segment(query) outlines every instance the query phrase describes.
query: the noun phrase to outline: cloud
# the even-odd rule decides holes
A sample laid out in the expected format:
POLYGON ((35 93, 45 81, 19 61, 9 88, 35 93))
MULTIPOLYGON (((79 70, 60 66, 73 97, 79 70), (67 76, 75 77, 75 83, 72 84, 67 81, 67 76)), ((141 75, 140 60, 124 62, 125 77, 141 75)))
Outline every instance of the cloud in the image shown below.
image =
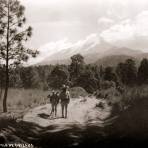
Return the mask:
POLYGON ((90 48, 95 46, 101 42, 100 39, 101 38, 107 42, 116 46, 125 46, 134 49, 148 50, 148 1, 146 0, 44 0, 44 2, 41 0, 21 0, 26 7, 26 11, 27 23, 33 27, 33 35, 31 39, 27 45, 31 48, 35 48, 39 49, 41 54, 35 59, 29 60, 35 63, 59 51, 60 53, 66 49, 70 48, 72 53, 76 50, 80 52, 86 52, 90 48))
POLYGON ((144 11, 137 16, 135 21, 136 33, 137 36, 143 36, 148 37, 148 11, 144 11))
POLYGON ((81 40, 73 44, 73 48, 78 47, 76 48, 81 48, 85 46, 90 48, 91 45, 91 47, 95 46, 95 45, 100 43, 100 41, 99 37, 96 33, 92 33, 94 34, 91 34, 88 36, 83 40, 81 40))
POLYGON ((134 32, 133 23, 132 25, 130 20, 125 20, 120 23, 112 26, 108 29, 102 32, 101 35, 107 42, 112 42, 110 43, 122 40, 131 39, 129 38, 133 37, 134 32))
POLYGON ((105 24, 113 24, 114 22, 115 21, 109 18, 103 17, 101 17, 100 19, 99 17, 98 24, 102 23, 105 24))
POLYGON ((135 18, 131 19, 122 20, 120 23, 112 25, 111 27, 103 31, 102 32, 100 36, 106 41, 113 44, 120 46, 129 46, 135 48, 148 48, 148 11, 142 11, 142 12, 138 14, 135 18), (146 43, 147 40, 147 45, 142 43, 146 43), (137 46, 137 41, 139 45, 137 46), (137 47, 135 47, 136 44, 137 47))
MULTIPOLYGON (((38 48, 46 43, 50 41, 54 41, 55 42, 67 37, 69 41, 73 43, 83 39, 93 33, 99 33, 106 30, 106 31, 113 26, 118 25, 118 30, 120 30, 120 24, 126 26, 126 30, 130 29, 130 25, 129 27, 127 22, 126 25, 121 23, 123 20, 127 20, 129 19, 132 23, 134 17, 142 11, 144 10, 148 10, 148 0, 43 0, 21 0, 24 5, 25 5, 26 9, 25 13, 27 18, 27 23, 34 28, 33 35, 30 42, 28 46, 30 47, 38 48)), ((122 36, 127 36, 129 31, 125 34, 123 29, 122 36)), ((117 28, 113 28, 114 32, 116 32, 117 28)), ((109 34, 108 32, 103 34, 109 34)))
POLYGON ((114 24, 116 22, 114 20, 106 17, 102 17, 98 19, 98 26, 103 30, 108 28, 114 24))
POLYGON ((148 11, 142 11, 142 12, 132 19, 128 19, 120 21, 119 23, 115 23, 115 21, 109 18, 105 17, 99 18, 98 21, 98 28, 102 23, 102 25, 107 26, 101 33, 93 33, 87 36, 83 39, 76 42, 71 42, 68 37, 61 40, 50 42, 44 45, 39 48, 40 54, 36 59, 31 59, 28 63, 34 64, 39 62, 43 60, 44 59, 52 57, 52 55, 56 54, 58 52, 62 52, 67 51, 71 54, 76 53, 91 53, 90 49, 94 47, 98 44, 101 44, 100 38, 101 38, 106 42, 107 42, 116 46, 125 47, 129 47, 133 49, 140 49, 144 51, 148 51, 148 11))

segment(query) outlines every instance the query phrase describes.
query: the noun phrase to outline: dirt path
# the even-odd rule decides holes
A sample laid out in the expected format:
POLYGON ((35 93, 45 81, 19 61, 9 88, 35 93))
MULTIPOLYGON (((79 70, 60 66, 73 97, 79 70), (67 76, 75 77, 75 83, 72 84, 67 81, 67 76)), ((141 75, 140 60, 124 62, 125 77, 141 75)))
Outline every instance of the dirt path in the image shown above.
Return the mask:
POLYGON ((50 104, 43 105, 38 107, 36 107, 30 110, 24 115, 23 120, 17 121, 10 121, 6 122, 6 124, 2 121, 4 124, 2 129, 4 129, 0 131, 7 138, 10 143, 14 142, 25 142, 33 144, 36 147, 42 148, 57 147, 61 148, 64 147, 77 147, 84 146, 92 147, 107 135, 104 131, 105 124, 105 120, 110 116, 111 111, 111 107, 107 105, 107 104, 104 100, 103 104, 104 108, 98 107, 101 101, 101 100, 93 98, 80 98, 78 99, 72 99, 69 105, 68 112, 68 118, 66 119, 61 118, 61 109, 59 104, 58 109, 58 114, 57 118, 49 118, 49 114, 51 110, 50 104))
POLYGON ((24 116, 23 121, 27 122, 28 123, 34 123, 45 129, 43 130, 38 130, 39 134, 38 140, 34 140, 34 144, 40 145, 43 147, 48 147, 49 145, 55 147, 73 147, 82 145, 83 146, 88 145, 86 146, 91 146, 101 140, 105 135, 103 128, 105 125, 105 119, 107 119, 110 115, 112 107, 108 106, 105 100, 103 102, 101 99, 97 99, 92 97, 93 98, 86 98, 72 99, 69 105, 68 110, 68 118, 66 119, 61 118, 61 108, 59 104, 58 109, 57 118, 49 118, 49 114, 51 110, 51 108, 50 104, 48 104, 41 106, 35 108, 31 110, 24 116), (99 105, 102 101, 104 108, 100 108, 99 105))
POLYGON ((58 109, 57 116, 56 118, 52 117, 49 117, 49 115, 51 111, 51 105, 49 104, 37 107, 31 110, 24 116, 23 121, 35 123, 43 127, 47 127, 51 125, 54 125, 62 127, 63 126, 71 125, 75 124, 84 126, 92 124, 97 124, 101 126, 104 120, 105 119, 110 116, 111 107, 108 106, 104 100, 104 102, 100 100, 93 98, 80 98, 78 99, 72 99, 68 107, 68 117, 67 119, 61 118, 61 107, 59 104, 58 109), (100 102, 103 102, 104 106, 104 109, 97 107, 100 102))

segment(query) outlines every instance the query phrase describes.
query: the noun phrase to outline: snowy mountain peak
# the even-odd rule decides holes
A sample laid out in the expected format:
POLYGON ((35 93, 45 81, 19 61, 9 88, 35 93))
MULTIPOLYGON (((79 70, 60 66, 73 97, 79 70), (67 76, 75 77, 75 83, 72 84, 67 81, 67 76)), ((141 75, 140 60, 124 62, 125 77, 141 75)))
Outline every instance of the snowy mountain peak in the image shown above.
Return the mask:
POLYGON ((123 55, 134 56, 143 52, 139 51, 140 50, 133 50, 126 47, 116 47, 106 42, 96 34, 91 34, 91 35, 87 37, 83 40, 81 40, 75 43, 71 43, 68 39, 61 40, 56 42, 51 42, 39 48, 40 54, 37 58, 33 59, 32 60, 31 62, 38 65, 58 64, 68 64, 70 61, 70 57, 75 54, 79 53, 83 55, 86 63, 92 63, 103 57, 113 55, 123 55))

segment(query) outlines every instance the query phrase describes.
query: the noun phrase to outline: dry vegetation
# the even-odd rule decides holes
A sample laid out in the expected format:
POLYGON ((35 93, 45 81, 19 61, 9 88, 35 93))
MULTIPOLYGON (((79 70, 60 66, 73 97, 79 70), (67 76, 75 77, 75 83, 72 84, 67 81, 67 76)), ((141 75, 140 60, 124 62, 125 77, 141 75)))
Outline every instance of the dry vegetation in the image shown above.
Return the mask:
MULTIPOLYGON (((15 111, 15 112, 19 110, 23 110, 29 108, 34 107, 38 105, 44 104, 48 102, 47 95, 51 92, 49 91, 45 91, 37 89, 9 89, 8 98, 8 110, 11 111, 15 111)), ((1 102, 3 101, 1 100, 0 100, 1 102)))
MULTIPOLYGON (((49 101, 47 97, 47 95, 52 91, 45 91, 37 89, 9 89, 8 98, 8 107, 9 111, 13 112, 13 111, 17 112, 16 111, 22 110, 22 111, 28 108, 28 109, 39 105, 48 103, 49 101)), ((124 93, 122 95, 112 87, 111 88, 99 91, 99 98, 107 99, 107 100, 113 104, 117 103, 125 109, 134 104, 136 104, 136 102, 144 99, 148 99, 148 86, 146 85, 142 85, 144 86, 134 87, 128 87, 124 89, 124 93)), ((83 88, 79 87, 75 87, 70 90, 72 98, 76 98, 80 96, 84 97, 88 95, 86 91, 83 88)), ((0 108, 2 112, 2 107, 3 106, 0 106, 1 108, 0 108)), ((0 101, 2 105, 2 100, 0 100, 0 101)))
MULTIPOLYGON (((47 97, 51 91, 46 91, 39 89, 16 89, 10 88, 8 94, 8 110, 11 112, 16 112, 23 111, 30 108, 41 105, 41 104, 45 104, 49 102, 49 99, 47 97)), ((71 96, 72 98, 76 98, 80 96, 86 97, 87 93, 83 88, 79 87, 75 87, 70 90, 71 96)), ((0 100, 1 104, 0 109, 2 112, 2 100, 0 100)))
POLYGON ((123 98, 120 104, 122 104, 123 108, 122 112, 120 112, 118 117, 111 126, 110 128, 115 130, 113 131, 112 129, 112 136, 117 137, 115 138, 120 137, 119 139, 125 140, 126 138, 129 142, 142 143, 140 142, 145 143, 147 139, 148 135, 148 117, 147 119, 148 111, 148 86, 144 85, 142 86, 131 88, 126 88, 124 95, 122 96, 123 98), (132 140, 136 139, 135 140, 135 141, 132 140))

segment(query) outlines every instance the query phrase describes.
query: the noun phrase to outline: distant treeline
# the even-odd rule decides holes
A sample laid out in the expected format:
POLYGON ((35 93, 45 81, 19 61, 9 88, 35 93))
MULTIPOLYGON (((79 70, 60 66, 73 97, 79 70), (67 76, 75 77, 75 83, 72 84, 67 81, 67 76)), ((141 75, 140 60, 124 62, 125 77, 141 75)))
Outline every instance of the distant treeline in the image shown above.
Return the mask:
MULTIPOLYGON (((77 54, 71 57, 71 64, 69 65, 55 65, 37 66, 23 67, 11 68, 10 71, 10 80, 9 87, 19 88, 23 88, 27 89, 32 88, 37 88, 46 90, 50 88, 57 89, 58 89, 63 85, 61 84, 66 84, 70 86, 70 87, 79 86, 85 89, 87 92, 92 93, 98 89, 100 88, 101 83, 102 83, 106 81, 111 81, 115 82, 116 85, 125 85, 132 86, 137 85, 148 84, 148 61, 147 59, 143 59, 139 67, 136 67, 135 61, 132 59, 127 59, 124 63, 120 63, 115 67, 108 67, 98 66, 94 64, 85 64, 84 58, 81 54, 77 54)), ((1 65, 0 72, 0 85, 2 89, 4 86, 5 75, 4 74, 4 66, 1 65)))

